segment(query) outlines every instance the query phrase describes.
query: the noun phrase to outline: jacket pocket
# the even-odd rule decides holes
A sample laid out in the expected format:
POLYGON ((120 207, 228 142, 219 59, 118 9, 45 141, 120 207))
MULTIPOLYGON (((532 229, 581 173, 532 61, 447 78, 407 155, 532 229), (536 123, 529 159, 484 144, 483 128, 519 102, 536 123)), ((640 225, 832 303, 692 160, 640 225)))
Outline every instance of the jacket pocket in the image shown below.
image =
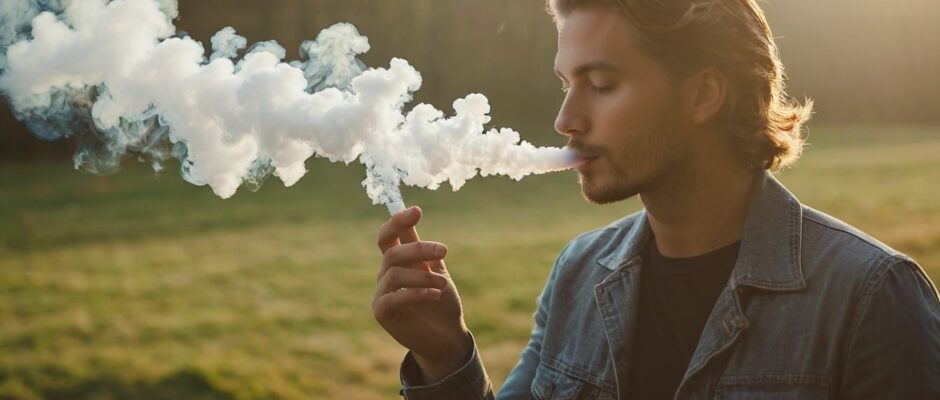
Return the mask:
POLYGON ((591 399, 615 399, 615 395, 598 387, 556 369, 543 363, 538 366, 532 383, 531 390, 534 398, 538 400, 568 400, 591 399))
POLYGON ((733 377, 722 379, 717 385, 715 398, 722 400, 804 400, 824 400, 830 398, 830 379, 822 376, 803 376, 781 375, 779 376, 759 376, 733 377))

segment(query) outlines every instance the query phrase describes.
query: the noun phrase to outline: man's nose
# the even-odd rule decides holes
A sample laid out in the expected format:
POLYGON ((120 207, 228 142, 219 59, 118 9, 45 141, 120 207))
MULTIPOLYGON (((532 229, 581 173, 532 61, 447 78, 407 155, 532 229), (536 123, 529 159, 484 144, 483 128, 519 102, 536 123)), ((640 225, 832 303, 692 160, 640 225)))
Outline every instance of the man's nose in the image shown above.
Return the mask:
POLYGON ((589 127, 588 120, 580 106, 570 91, 569 91, 556 117, 554 127, 557 132, 565 136, 574 136, 586 133, 589 127))

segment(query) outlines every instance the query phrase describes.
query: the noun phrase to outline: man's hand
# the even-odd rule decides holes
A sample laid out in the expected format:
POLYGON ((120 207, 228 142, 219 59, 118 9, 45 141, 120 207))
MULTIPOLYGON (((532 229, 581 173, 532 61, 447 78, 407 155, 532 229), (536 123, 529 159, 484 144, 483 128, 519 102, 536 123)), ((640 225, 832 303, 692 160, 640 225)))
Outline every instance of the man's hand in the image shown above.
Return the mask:
POLYGON ((424 384, 436 383, 455 371, 468 361, 472 350, 468 332, 463 320, 460 298, 443 262, 447 249, 444 244, 419 240, 415 227, 421 217, 421 210, 414 206, 391 217, 379 230, 378 245, 384 256, 377 277, 377 286, 372 305, 375 318, 386 331, 403 346, 411 350, 415 360, 422 370, 424 384))

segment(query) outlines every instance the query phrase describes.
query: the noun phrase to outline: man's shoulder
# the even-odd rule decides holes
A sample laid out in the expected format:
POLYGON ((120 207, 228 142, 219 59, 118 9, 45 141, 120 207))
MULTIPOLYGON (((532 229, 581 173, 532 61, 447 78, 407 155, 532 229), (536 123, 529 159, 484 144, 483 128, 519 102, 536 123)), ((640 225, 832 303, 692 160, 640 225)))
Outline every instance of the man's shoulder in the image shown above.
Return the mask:
POLYGON ((917 265, 911 258, 868 234, 851 225, 825 213, 803 205, 802 210, 801 263, 807 278, 828 276, 834 278, 866 281, 886 269, 898 264, 906 264, 917 265))
POLYGON ((861 331, 866 331, 865 335, 882 342, 889 340, 917 343, 937 332, 940 313, 940 294, 921 266, 909 257, 856 228, 822 212, 803 206, 801 253, 801 265, 807 284, 809 297, 817 299, 831 299, 835 301, 816 302, 831 309, 843 305, 852 309, 850 324, 854 337, 859 336, 861 331), (864 323, 868 328, 861 328, 864 323))

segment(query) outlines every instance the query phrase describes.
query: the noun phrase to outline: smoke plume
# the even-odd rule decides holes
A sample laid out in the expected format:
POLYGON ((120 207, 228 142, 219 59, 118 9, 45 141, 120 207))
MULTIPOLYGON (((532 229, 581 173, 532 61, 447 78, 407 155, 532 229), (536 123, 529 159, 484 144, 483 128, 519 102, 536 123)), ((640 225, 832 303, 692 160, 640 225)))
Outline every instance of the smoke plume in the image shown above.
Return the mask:
POLYGON ((273 40, 248 47, 247 40, 229 26, 211 37, 212 53, 190 37, 177 34, 172 21, 178 12, 176 0, 13 0, 0 3, 0 90, 16 115, 37 136, 48 141, 70 136, 80 144, 73 160, 77 169, 98 174, 115 172, 123 158, 136 157, 160 170, 168 159, 177 159, 184 179, 196 185, 207 185, 221 198, 231 197, 242 184, 255 190, 270 173, 290 187, 306 173, 305 161, 313 155, 348 164, 357 160, 366 166, 365 189, 375 204, 400 201, 399 183, 435 189, 447 181, 455 191, 474 175, 505 175, 517 180, 526 175, 568 168, 577 160, 562 148, 538 148, 522 140, 513 129, 483 130, 490 119, 488 98, 474 93, 453 102, 453 116, 424 103, 403 111, 421 85, 421 76, 406 60, 395 58, 385 68, 367 68, 356 56, 369 50, 369 41, 350 24, 336 24, 301 46, 299 61, 284 62, 287 52, 273 40))

